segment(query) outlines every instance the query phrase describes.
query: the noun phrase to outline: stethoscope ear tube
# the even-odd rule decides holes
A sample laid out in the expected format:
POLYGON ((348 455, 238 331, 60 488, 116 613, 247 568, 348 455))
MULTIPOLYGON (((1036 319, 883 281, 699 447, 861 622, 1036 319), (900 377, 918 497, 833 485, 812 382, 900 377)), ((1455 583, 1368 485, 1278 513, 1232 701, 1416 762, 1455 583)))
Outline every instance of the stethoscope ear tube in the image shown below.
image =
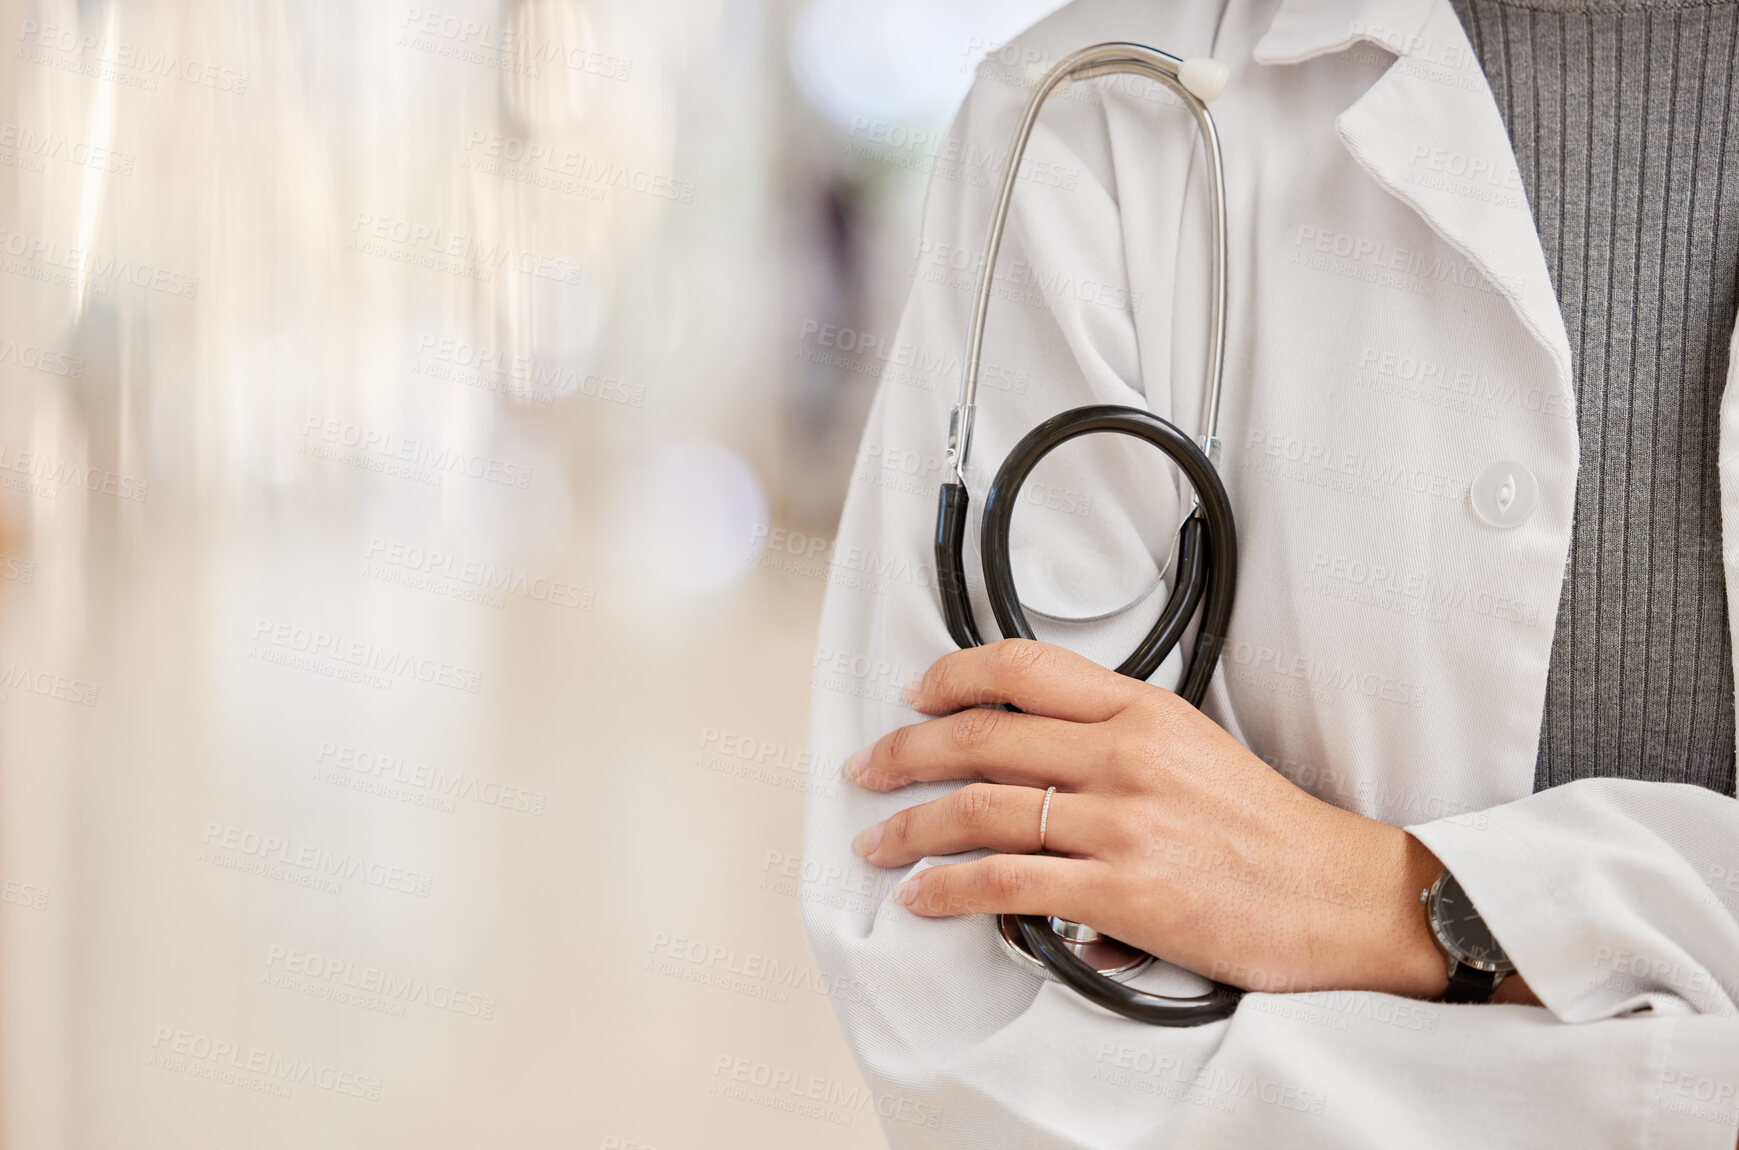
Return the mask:
POLYGON ((964 568, 963 547, 969 504, 967 487, 955 481, 940 487, 935 548, 937 576, 946 625, 957 646, 966 649, 983 645, 972 612, 964 568))

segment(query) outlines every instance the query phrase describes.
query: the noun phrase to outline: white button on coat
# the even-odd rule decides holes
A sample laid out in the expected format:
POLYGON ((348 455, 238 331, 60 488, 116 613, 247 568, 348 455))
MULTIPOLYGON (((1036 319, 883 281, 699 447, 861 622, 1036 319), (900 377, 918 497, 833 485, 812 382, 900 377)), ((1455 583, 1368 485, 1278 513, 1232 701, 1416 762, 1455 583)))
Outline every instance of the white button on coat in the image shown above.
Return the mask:
POLYGON ((1470 484, 1470 502, 1474 511, 1485 523, 1498 528, 1514 528, 1527 521, 1539 503, 1539 484, 1534 475, 1524 466, 1513 461, 1500 461, 1484 469, 1470 484))
MULTIPOLYGON (((1006 956, 987 917, 921 920, 883 897, 908 870, 878 871, 850 853, 854 833, 955 783, 872 796, 845 784, 809 790, 801 904, 838 1015, 889 1139, 897 1147, 1648 1146, 1733 1150, 1734 1101, 1712 1115, 1697 1092, 1739 1080, 1739 801, 1689 786, 1596 780, 1531 794, 1552 636, 1572 522, 1578 449, 1565 330, 1499 111, 1448 0, 1083 0, 1046 19, 1008 49, 1053 60, 1098 41, 1127 40, 1227 64, 1231 78, 1212 107, 1225 147, 1231 254, 1222 470, 1241 532, 1237 608, 1206 712, 1300 786, 1335 804, 1412 829, 1453 870, 1547 1009, 1427 1004, 1375 994, 1248 995, 1230 1021, 1172 1031, 1114 1018, 1006 956), (1497 477, 1488 504, 1475 483, 1497 461, 1527 461, 1497 477)), ((1015 199, 984 346, 987 372, 1010 386, 981 390, 970 484, 975 532, 986 485, 1011 446, 1044 417, 1090 402, 1141 405, 1196 432, 1205 352, 1206 214, 1199 154, 1187 112, 1149 83, 1086 80, 1044 110, 1015 199)), ((831 584, 813 673, 814 761, 832 764, 917 715, 900 703, 900 688, 951 647, 933 583, 935 499, 977 261, 997 181, 966 163, 935 166, 898 342, 915 353, 882 381, 856 465, 836 550, 872 556, 886 579, 831 584)), ((1112 445, 1064 449, 1017 519, 1012 559, 1022 589, 1055 616, 1088 617, 1127 602, 1163 561, 1187 498, 1112 445)), ((1026 91, 994 61, 981 75, 938 156, 1003 157, 1026 91)), ((1041 634, 1114 665, 1149 626, 1158 596, 1095 621, 1038 623, 1041 634)), ((1739 462, 1721 475, 1724 522, 1739 522, 1739 462)), ((1732 382, 1722 405, 1723 440, 1739 432, 1732 382)), ((980 623, 994 627, 975 564, 970 574, 980 623)))

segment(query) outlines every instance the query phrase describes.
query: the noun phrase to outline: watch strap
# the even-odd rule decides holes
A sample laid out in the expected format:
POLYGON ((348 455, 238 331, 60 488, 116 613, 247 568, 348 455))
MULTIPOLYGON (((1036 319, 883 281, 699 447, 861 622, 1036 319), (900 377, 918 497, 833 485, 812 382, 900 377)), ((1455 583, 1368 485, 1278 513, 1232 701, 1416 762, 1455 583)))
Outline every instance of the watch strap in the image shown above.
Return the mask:
POLYGON ((1448 986, 1440 1000, 1446 1003, 1485 1003, 1490 999, 1503 975, 1497 972, 1483 971, 1457 961, 1449 976, 1448 986))

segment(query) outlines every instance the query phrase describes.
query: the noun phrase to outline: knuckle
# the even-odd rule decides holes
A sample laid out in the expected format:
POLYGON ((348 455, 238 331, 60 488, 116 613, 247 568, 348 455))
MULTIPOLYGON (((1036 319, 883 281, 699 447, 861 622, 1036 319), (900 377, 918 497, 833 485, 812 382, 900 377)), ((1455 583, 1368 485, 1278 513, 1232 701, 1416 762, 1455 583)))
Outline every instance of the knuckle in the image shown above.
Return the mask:
POLYGON ((1019 904, 1022 895, 1028 890, 1029 884, 1027 871, 1018 859, 1012 856, 998 856, 987 863, 985 874, 985 885, 987 890, 997 901, 998 905, 1009 906, 1019 904))
POLYGON ((932 701, 950 698, 957 678, 957 668, 960 652, 955 652, 940 658, 927 669, 922 678, 918 694, 925 700, 932 701))
POLYGON ((884 760, 888 766, 903 762, 913 730, 912 726, 902 726, 891 732, 884 740, 882 746, 884 760))
POLYGON ((948 867, 933 867, 925 872, 921 892, 922 905, 929 909, 939 912, 946 912, 952 902, 954 883, 948 867))
POLYGON ((886 820, 883 832, 885 845, 905 847, 910 841, 914 825, 916 808, 908 807, 900 810, 886 820))
POLYGON ((1131 718, 1154 734, 1162 736, 1179 737, 1187 730, 1192 715, 1199 714, 1195 709, 1171 692, 1157 688, 1149 692, 1144 692, 1129 712, 1131 718))
POLYGON ((1001 675, 1026 675, 1039 667, 1049 659, 1049 651, 1045 645, 1034 640, 1020 639, 1005 639, 992 646, 991 655, 993 669, 1001 675))
POLYGON ((1155 838, 1154 820, 1143 805, 1131 802, 1118 804, 1105 820, 1106 837, 1116 848, 1127 851, 1142 848, 1155 838))
POLYGON ((1163 774, 1169 762, 1166 746, 1169 740, 1157 735, 1153 729, 1144 725, 1136 725, 1108 743, 1107 749, 1113 761, 1106 765, 1142 779, 1152 779, 1163 774))
POLYGON ((1007 713, 978 706, 958 713, 951 721, 953 742, 958 749, 970 751, 982 749, 991 742, 1004 726, 1007 713))
POLYGON ((993 824, 1001 805, 997 792, 987 784, 970 784, 954 792, 953 801, 955 817, 963 827, 972 830, 984 829, 993 824))

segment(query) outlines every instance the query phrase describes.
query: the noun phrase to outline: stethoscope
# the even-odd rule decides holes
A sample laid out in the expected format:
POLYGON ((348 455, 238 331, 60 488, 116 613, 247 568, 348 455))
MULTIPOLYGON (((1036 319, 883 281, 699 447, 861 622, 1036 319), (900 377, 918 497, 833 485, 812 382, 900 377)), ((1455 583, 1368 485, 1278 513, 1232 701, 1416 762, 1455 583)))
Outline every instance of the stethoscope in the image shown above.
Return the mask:
MULTIPOLYGON (((1185 60, 1133 43, 1105 43, 1085 48, 1064 58, 1041 79, 1027 100, 1010 152, 990 224, 977 285, 958 401, 950 413, 947 460, 951 473, 940 490, 935 547, 942 605, 950 634, 961 648, 981 645, 961 560, 968 506, 966 475, 985 328, 997 257, 1022 158, 1041 106, 1065 82, 1118 73, 1146 75, 1171 88, 1192 111, 1204 143, 1212 233, 1208 360, 1200 444, 1172 424, 1146 410, 1114 405, 1084 406, 1053 416, 1029 432, 1011 451, 988 490, 982 518, 982 552, 987 594, 1003 637, 1036 638, 1020 603, 1010 564, 1010 522, 1021 486, 1046 454, 1067 441, 1096 432, 1115 432, 1149 442, 1176 463, 1195 489, 1194 507, 1179 531, 1177 571, 1168 600, 1149 633, 1116 671, 1143 681, 1150 677, 1181 639, 1200 606, 1194 647, 1177 694, 1199 708, 1217 663, 1234 601, 1237 555, 1232 507, 1216 470, 1220 446, 1215 434, 1222 383, 1225 334, 1227 240, 1221 148, 1206 102, 1220 95, 1227 69, 1214 60, 1185 60)), ((1081 924, 1053 917, 1003 915, 998 921, 1003 940, 1017 957, 1044 970, 1094 1003, 1135 1020, 1166 1026, 1194 1026, 1226 1017, 1234 1011, 1242 991, 1216 982, 1208 992, 1193 998, 1161 996, 1125 986, 1155 958, 1081 924)))

